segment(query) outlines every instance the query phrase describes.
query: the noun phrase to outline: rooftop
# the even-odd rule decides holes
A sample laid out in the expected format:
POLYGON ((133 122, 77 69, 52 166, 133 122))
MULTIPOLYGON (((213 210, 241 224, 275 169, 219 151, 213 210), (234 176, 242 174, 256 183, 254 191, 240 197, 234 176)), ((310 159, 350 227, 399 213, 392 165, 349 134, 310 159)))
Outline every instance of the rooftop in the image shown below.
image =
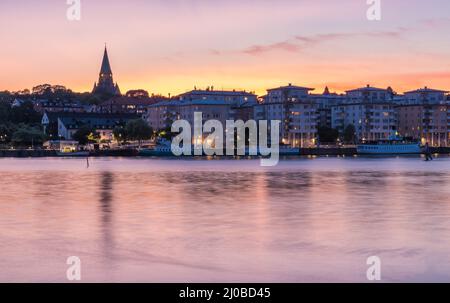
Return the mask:
POLYGON ((365 87, 359 88, 351 90, 346 91, 347 93, 351 92, 355 92, 372 91, 377 91, 381 92, 381 91, 385 92, 388 90, 386 89, 379 88, 373 87, 372 88, 369 84, 365 87))
POLYGON ((140 118, 139 116, 131 114, 108 114, 90 113, 72 114, 68 113, 63 115, 56 115, 59 120, 69 129, 77 129, 84 125, 88 125, 94 128, 111 129, 118 125, 124 125, 127 121, 140 118))
POLYGON ((50 122, 54 122, 58 119, 64 120, 67 119, 76 119, 80 120, 89 119, 104 119, 109 120, 107 119, 115 120, 119 119, 119 120, 123 119, 127 120, 140 118, 139 116, 134 114, 119 114, 97 113, 87 113, 65 112, 45 112, 44 115, 46 115, 50 122))
POLYGON ((214 89, 206 90, 200 90, 194 89, 196 90, 189 91, 185 93, 179 95, 179 96, 192 95, 216 95, 235 96, 243 96, 241 95, 248 96, 255 96, 255 94, 245 91, 238 91, 234 90, 230 91, 220 90, 212 90, 214 89))
POLYGON ((276 88, 266 90, 268 91, 268 92, 276 90, 294 89, 299 90, 304 90, 311 91, 315 90, 314 88, 310 88, 306 87, 297 86, 290 84, 286 85, 288 86, 283 86, 276 88))
POLYGON ((137 98, 121 96, 117 96, 103 102, 98 106, 100 106, 123 105, 144 105, 142 106, 151 105, 153 104, 162 101, 156 98, 137 98))
POLYGON ((426 87, 415 90, 406 92, 404 93, 406 94, 423 93, 448 93, 448 91, 441 90, 435 89, 431 89, 427 87, 426 87))
POLYGON ((178 100, 164 101, 151 105, 150 107, 171 106, 186 106, 199 105, 197 106, 206 105, 221 105, 232 106, 233 104, 227 101, 219 100, 209 100, 198 99, 194 100, 182 100, 184 101, 178 100))

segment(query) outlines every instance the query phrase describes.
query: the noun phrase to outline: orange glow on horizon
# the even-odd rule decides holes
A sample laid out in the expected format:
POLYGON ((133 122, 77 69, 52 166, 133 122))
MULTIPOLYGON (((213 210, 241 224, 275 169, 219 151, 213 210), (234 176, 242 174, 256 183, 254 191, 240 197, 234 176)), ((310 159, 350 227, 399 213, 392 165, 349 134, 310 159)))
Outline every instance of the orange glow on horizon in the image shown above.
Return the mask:
POLYGON ((390 86, 399 93, 426 86, 450 91, 450 43, 447 38, 450 20, 445 13, 450 2, 434 6, 417 0, 383 3, 385 12, 382 22, 368 22, 365 18, 365 6, 353 1, 343 3, 332 1, 325 6, 317 1, 265 1, 258 4, 234 0, 205 2, 200 6, 193 1, 136 1, 111 1, 108 6, 96 1, 84 3, 81 21, 72 23, 66 20, 64 4, 55 6, 54 0, 45 0, 37 7, 20 6, 19 1, 2 1, 0 13, 0 32, 7 43, 0 50, 0 90, 16 91, 46 83, 63 85, 77 92, 90 92, 98 78, 104 41, 107 42, 114 78, 123 93, 132 89, 146 89, 150 94, 175 95, 192 89, 213 86, 217 89, 231 89, 253 91, 263 96, 267 89, 291 83, 316 88, 313 93, 321 93, 326 85, 333 92, 341 93, 367 84, 384 88, 390 86), (409 14, 401 14, 412 6, 414 10, 409 14), (30 35, 30 32, 47 33, 44 35, 30 35))

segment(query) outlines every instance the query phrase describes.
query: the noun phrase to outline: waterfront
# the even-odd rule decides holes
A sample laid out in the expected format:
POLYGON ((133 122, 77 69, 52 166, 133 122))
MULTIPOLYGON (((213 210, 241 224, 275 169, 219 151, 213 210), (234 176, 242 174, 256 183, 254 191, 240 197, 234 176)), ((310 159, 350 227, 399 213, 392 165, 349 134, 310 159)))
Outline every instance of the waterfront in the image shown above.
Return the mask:
POLYGON ((366 281, 366 258, 377 254, 382 260, 382 277, 385 282, 450 281, 450 158, 442 156, 430 163, 414 156, 386 158, 298 158, 280 162, 276 168, 262 168, 257 160, 173 160, 106 158, 91 159, 89 170, 84 159, 0 159, 0 282, 66 282, 67 256, 79 256, 82 261, 82 277, 85 282, 327 282, 366 281))

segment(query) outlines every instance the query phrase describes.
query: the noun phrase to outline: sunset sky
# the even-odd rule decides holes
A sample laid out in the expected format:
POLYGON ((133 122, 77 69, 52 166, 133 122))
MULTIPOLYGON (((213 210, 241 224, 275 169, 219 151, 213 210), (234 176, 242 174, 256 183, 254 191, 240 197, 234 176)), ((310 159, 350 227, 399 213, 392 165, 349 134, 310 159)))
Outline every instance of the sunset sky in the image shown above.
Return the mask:
POLYGON ((368 21, 366 17, 368 6, 365 0, 123 0, 82 0, 81 21, 70 21, 66 19, 67 0, 0 0, 0 90, 18 90, 44 83, 61 84, 78 91, 90 91, 98 77, 105 41, 108 47, 113 73, 123 92, 132 89, 144 88, 151 93, 178 94, 196 86, 201 88, 212 85, 217 89, 248 89, 263 95, 265 89, 289 83, 313 87, 320 93, 327 84, 335 92, 369 84, 380 87, 390 86, 400 92, 425 86, 450 90, 450 0, 382 0, 382 21, 368 21))

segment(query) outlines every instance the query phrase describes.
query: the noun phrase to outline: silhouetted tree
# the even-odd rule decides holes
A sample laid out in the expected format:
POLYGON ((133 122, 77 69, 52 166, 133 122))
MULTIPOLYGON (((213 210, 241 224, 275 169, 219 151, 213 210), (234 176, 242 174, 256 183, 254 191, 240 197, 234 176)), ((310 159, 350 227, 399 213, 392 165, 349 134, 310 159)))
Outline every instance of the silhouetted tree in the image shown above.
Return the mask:
POLYGON ((318 129, 319 141, 322 143, 335 143, 339 137, 339 131, 335 129, 328 127, 321 127, 318 129))
POLYGON ((153 131, 152 129, 144 120, 140 119, 135 119, 137 120, 132 120, 128 121, 125 127, 125 131, 127 136, 129 140, 135 140, 139 142, 139 146, 141 145, 141 141, 151 139, 153 135, 153 131))
POLYGON ((128 136, 125 128, 121 126, 116 126, 113 131, 113 135, 115 139, 118 143, 126 142, 128 138, 128 136))
POLYGON ((22 123, 28 124, 31 125, 39 124, 41 120, 41 115, 37 112, 35 111, 33 103, 30 101, 25 101, 24 103, 17 107, 15 107, 11 108, 10 117, 10 121, 17 124, 22 123))
POLYGON ((349 124, 345 129, 344 132, 343 137, 344 135, 344 142, 349 143, 355 143, 356 137, 356 130, 354 125, 353 124, 349 124))
POLYGON ((12 143, 17 146, 22 146, 41 145, 45 141, 46 137, 44 133, 40 130, 36 128, 32 128, 24 127, 25 128, 21 128, 14 132, 12 136, 12 143))

